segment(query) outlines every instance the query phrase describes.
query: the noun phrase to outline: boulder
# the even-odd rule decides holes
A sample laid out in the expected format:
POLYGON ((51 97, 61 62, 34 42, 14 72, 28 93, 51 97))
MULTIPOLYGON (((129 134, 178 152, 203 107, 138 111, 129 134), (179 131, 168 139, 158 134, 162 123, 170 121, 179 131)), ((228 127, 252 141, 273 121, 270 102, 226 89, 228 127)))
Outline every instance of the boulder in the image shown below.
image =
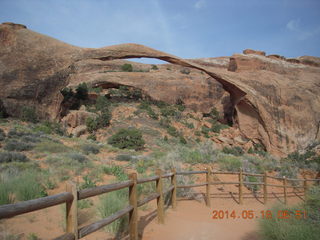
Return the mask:
POLYGON ((98 115, 96 113, 88 112, 84 110, 72 110, 68 115, 63 118, 62 119, 61 121, 64 126, 67 127, 75 128, 82 125, 86 125, 86 121, 89 117, 94 118, 98 117, 98 115))

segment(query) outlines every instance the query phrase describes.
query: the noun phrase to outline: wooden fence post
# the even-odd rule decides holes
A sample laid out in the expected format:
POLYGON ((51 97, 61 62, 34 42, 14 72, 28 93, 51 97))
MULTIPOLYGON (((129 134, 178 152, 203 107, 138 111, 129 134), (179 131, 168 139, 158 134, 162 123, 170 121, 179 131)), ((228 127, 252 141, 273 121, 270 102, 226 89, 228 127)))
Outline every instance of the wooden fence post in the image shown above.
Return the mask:
POLYGON ((210 194, 211 190, 210 192, 211 175, 211 168, 209 168, 211 167, 207 168, 206 177, 206 183, 207 181, 206 190, 206 205, 207 207, 211 207, 210 194))
POLYGON ((243 173, 242 168, 240 168, 239 175, 239 204, 242 205, 243 203, 243 173))
POLYGON ((284 198, 284 203, 287 204, 287 180, 285 176, 283 178, 283 184, 284 198))
POLYGON ((265 170, 263 178, 264 182, 263 189, 264 203, 265 204, 267 204, 267 194, 268 196, 267 187, 267 173, 265 170))
POLYGON ((174 167, 172 170, 173 175, 171 177, 171 183, 173 186, 172 194, 171 196, 171 200, 172 208, 175 209, 176 209, 177 203, 176 201, 177 197, 177 181, 176 170, 174 167))
POLYGON ((304 197, 306 197, 308 189, 308 184, 306 179, 304 179, 304 197))
POLYGON ((157 209, 158 223, 164 224, 164 203, 163 194, 162 177, 162 173, 161 169, 157 169, 156 171, 156 175, 160 177, 159 178, 156 182, 156 186, 157 192, 159 195, 159 197, 157 199, 157 209))
POLYGON ((77 205, 78 197, 76 185, 73 182, 69 181, 66 185, 66 191, 71 193, 73 196, 73 200, 68 202, 66 202, 66 232, 74 234, 76 240, 78 239, 78 220, 77 205))
POLYGON ((136 173, 132 173, 129 175, 129 179, 133 181, 133 185, 129 187, 129 203, 133 208, 131 212, 129 214, 129 226, 130 240, 138 240, 138 209, 137 200, 138 202, 137 195, 137 175, 136 173))

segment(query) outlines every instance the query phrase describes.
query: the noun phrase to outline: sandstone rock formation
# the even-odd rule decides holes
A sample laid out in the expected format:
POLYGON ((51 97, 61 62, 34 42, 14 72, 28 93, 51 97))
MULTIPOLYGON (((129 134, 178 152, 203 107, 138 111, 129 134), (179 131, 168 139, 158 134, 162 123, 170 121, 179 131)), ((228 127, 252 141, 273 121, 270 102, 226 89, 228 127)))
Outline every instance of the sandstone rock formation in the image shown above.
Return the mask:
POLYGON ((83 81, 106 88, 121 85, 126 85, 140 88, 152 97, 173 102, 179 97, 190 107, 206 112, 210 109, 210 102, 212 98, 212 106, 218 103, 224 108, 225 116, 230 116, 234 123, 245 137, 261 143, 273 154, 284 155, 297 149, 305 147, 312 142, 320 139, 319 129, 320 125, 320 59, 313 57, 302 57, 295 59, 287 59, 274 55, 265 57, 263 52, 249 51, 232 56, 228 62, 227 58, 186 60, 143 46, 135 44, 125 44, 96 49, 79 48, 31 31, 20 25, 6 23, 0 25, 0 82, 3 87, 0 90, 0 99, 8 114, 14 116, 18 115, 21 107, 28 105, 35 105, 39 115, 44 118, 59 119, 60 115, 62 98, 60 91, 63 87, 83 81), (137 57, 156 58, 174 64, 193 69, 190 76, 183 76, 177 71, 165 73, 165 70, 152 72, 148 75, 138 72, 129 73, 111 72, 106 71, 113 60, 118 59, 139 58, 137 57), (206 73, 200 78, 201 72, 206 73), (227 100, 221 102, 221 97, 227 100))

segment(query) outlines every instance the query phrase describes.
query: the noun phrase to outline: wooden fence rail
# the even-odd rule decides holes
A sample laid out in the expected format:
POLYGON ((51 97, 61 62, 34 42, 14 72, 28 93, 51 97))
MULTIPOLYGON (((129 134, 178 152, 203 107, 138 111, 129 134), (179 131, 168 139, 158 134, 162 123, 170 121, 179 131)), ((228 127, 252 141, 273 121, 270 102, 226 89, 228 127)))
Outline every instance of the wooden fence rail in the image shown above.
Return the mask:
POLYGON ((258 185, 263 186, 263 193, 264 205, 268 200, 268 187, 278 187, 283 189, 284 202, 287 203, 288 193, 287 188, 301 188, 304 190, 300 193, 306 194, 308 187, 308 182, 320 182, 320 179, 298 179, 268 176, 267 172, 260 174, 243 172, 241 168, 238 172, 229 172, 213 171, 209 168, 202 171, 190 171, 176 172, 175 168, 168 173, 164 173, 159 169, 156 170, 156 175, 149 177, 138 179, 137 174, 133 173, 129 175, 129 180, 121 182, 109 184, 81 190, 77 190, 77 186, 73 183, 69 182, 67 184, 66 192, 37 199, 0 206, 0 219, 8 218, 65 203, 66 205, 66 233, 54 239, 57 240, 76 240, 84 237, 94 232, 124 216, 129 213, 129 234, 130 240, 138 240, 138 208, 153 200, 157 200, 157 215, 159 223, 164 223, 165 218, 164 209, 164 199, 166 194, 171 193, 170 198, 170 202, 173 209, 177 207, 177 188, 190 188, 206 186, 206 193, 205 198, 207 207, 211 206, 210 198, 211 194, 211 185, 231 184, 238 185, 239 191, 239 204, 243 204, 243 190, 245 186, 258 185), (79 228, 78 223, 78 201, 84 199, 118 190, 128 188, 129 192, 129 206, 122 209, 112 215, 83 227, 79 228), (177 185, 177 175, 192 175, 194 174, 206 174, 206 181, 202 183, 183 185, 177 185), (142 199, 138 200, 137 189, 138 184, 148 183, 149 182, 156 182, 156 188, 154 192, 142 199), (212 177, 219 174, 230 174, 238 176, 238 182, 224 182, 214 181, 212 177), (250 176, 261 177, 262 181, 257 182, 244 181, 244 176, 250 176), (167 189, 163 189, 163 178, 169 178, 171 184, 167 189), (283 184, 271 184, 266 180, 270 178, 278 180, 283 184), (288 185, 288 182, 302 182, 304 186, 298 186, 288 185))

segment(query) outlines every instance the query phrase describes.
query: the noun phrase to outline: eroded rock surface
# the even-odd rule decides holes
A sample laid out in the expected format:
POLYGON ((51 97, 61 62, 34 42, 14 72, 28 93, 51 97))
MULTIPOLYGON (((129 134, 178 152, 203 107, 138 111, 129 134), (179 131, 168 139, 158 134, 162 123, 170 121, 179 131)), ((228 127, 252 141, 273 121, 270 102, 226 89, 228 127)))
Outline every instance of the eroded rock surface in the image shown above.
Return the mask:
POLYGON ((225 57, 221 58, 186 60, 138 44, 123 44, 97 49, 89 49, 76 47, 28 30, 22 25, 8 23, 0 25, 0 82, 2 87, 0 91, 0 98, 8 114, 18 117, 20 109, 24 106, 35 106, 39 115, 44 118, 60 119, 62 96, 59 90, 68 85, 73 85, 83 81, 96 85, 107 87, 119 85, 127 85, 141 89, 154 98, 172 103, 179 98, 183 100, 187 106, 199 111, 208 112, 212 106, 217 105, 229 113, 233 119, 234 123, 245 137, 256 142, 260 142, 273 154, 282 155, 304 147, 316 140, 320 140, 319 132, 320 118, 320 59, 306 56, 293 59, 286 59, 277 55, 264 56, 263 52, 249 50, 242 54, 235 54, 229 59, 225 57), (109 71, 110 67, 116 67, 114 60, 119 59, 137 58, 138 57, 157 58, 182 67, 159 65, 159 70, 147 72, 138 72, 126 73, 109 71), (181 73, 181 68, 191 68, 190 74, 181 73))

